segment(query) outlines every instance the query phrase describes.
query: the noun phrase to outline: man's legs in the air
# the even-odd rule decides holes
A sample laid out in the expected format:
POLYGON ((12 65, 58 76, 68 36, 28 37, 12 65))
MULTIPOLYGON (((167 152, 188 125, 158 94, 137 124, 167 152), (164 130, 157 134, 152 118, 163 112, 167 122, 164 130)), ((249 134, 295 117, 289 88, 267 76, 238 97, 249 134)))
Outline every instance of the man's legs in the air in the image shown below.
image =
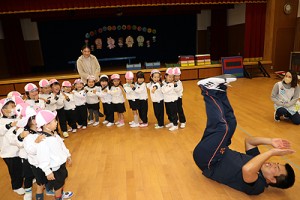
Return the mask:
POLYGON ((193 154, 195 162, 201 170, 208 168, 215 162, 220 159, 222 155, 225 151, 227 147, 231 142, 231 138, 235 130, 236 124, 235 116, 234 116, 232 108, 228 100, 226 91, 227 87, 226 84, 236 80, 236 78, 211 78, 202 80, 197 83, 201 88, 205 103, 206 107, 207 119, 206 130, 205 128, 204 134, 200 142, 196 147, 193 154))

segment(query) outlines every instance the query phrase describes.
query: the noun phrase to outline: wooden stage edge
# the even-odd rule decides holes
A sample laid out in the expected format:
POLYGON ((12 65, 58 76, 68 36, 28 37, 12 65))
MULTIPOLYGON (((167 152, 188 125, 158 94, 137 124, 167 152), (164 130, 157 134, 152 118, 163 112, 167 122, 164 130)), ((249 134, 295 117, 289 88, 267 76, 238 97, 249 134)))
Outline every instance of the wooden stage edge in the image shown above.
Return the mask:
MULTIPOLYGON (((71 73, 57 74, 43 74, 35 76, 33 75, 29 77, 19 78, 13 78, 0 80, 0 96, 5 96, 11 91, 19 91, 20 93, 24 93, 24 86, 28 83, 35 83, 38 87, 38 82, 42 79, 46 79, 50 80, 50 79, 54 78, 61 82, 67 80, 73 83, 75 79, 79 78, 78 72, 69 72, 71 73)), ((200 79, 223 74, 222 73, 222 64, 212 64, 210 65, 193 66, 185 67, 180 67, 182 73, 181 76, 181 80, 189 80, 200 79)), ((101 74, 111 75, 117 73, 121 75, 121 80, 123 84, 126 81, 124 76, 127 70, 109 70, 105 69, 101 71, 101 74)), ((154 69, 142 69, 140 70, 131 70, 134 74, 138 71, 143 71, 145 74, 146 83, 149 81, 150 72, 154 69)), ((257 65, 257 62, 244 62, 243 64, 246 66, 257 65)), ((273 63, 270 61, 260 61, 264 65, 270 65, 273 63)), ((163 76, 167 68, 156 68, 161 71, 163 76)))

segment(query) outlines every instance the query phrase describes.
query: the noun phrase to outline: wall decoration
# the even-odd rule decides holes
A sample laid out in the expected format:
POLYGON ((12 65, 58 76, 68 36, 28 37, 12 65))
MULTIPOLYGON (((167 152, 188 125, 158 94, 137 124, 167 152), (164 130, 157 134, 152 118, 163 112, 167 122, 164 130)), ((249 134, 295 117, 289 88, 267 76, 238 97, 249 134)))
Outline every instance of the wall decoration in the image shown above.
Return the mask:
POLYGON ((115 47, 115 41, 112 37, 108 37, 107 40, 107 45, 108 43, 107 47, 110 49, 116 48, 115 47))
POLYGON ((126 44, 128 48, 132 48, 134 43, 134 40, 132 36, 128 36, 126 39, 126 44))
POLYGON ((101 38, 97 38, 96 40, 95 38, 96 49, 100 50, 101 48, 102 50, 102 39, 101 38))
POLYGON ((140 35, 137 37, 138 47, 143 47, 144 43, 144 37, 141 35, 140 35))
POLYGON ((123 37, 119 37, 118 40, 118 45, 121 49, 122 48, 124 44, 123 37))

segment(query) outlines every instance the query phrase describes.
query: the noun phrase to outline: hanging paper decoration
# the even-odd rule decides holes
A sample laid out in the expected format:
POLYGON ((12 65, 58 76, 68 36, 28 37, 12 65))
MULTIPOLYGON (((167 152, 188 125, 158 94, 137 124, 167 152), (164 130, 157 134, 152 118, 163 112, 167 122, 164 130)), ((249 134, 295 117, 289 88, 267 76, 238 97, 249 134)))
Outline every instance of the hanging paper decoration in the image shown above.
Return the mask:
POLYGON ((96 47, 96 49, 99 49, 97 50, 102 49, 102 39, 101 38, 97 38, 95 41, 96 47))
POLYGON ((122 25, 122 29, 125 30, 126 30, 126 25, 122 25))
POLYGON ((150 45, 150 40, 147 40, 146 43, 147 48, 148 48, 152 47, 150 45))
POLYGON ((126 39, 126 44, 128 48, 132 48, 134 43, 134 40, 132 36, 128 36, 126 39))
POLYGON ((119 37, 118 40, 118 45, 121 49, 122 48, 124 44, 123 37, 119 37))
POLYGON ((121 24, 120 26, 119 24, 117 27, 117 30, 121 30, 122 28, 121 24))
POLYGON ((156 41, 156 36, 152 36, 152 40, 154 44, 156 41))
POLYGON ((115 47, 115 40, 113 38, 109 37, 108 39, 107 37, 107 42, 108 46, 106 46, 110 49, 116 48, 115 47))
POLYGON ((143 47, 144 43, 144 37, 140 35, 137 37, 138 47, 143 47))

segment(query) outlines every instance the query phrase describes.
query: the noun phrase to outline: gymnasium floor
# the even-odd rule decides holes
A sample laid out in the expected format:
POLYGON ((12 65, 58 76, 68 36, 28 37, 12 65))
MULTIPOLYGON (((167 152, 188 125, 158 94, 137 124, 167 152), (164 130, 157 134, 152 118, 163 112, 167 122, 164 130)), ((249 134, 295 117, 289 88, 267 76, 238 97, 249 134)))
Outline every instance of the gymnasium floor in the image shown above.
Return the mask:
MULTIPOLYGON (((187 128, 172 132, 165 129, 154 130, 155 118, 153 112, 151 100, 149 100, 149 128, 131 128, 127 125, 120 128, 114 127, 108 128, 101 125, 97 127, 90 127, 86 130, 81 130, 74 134, 71 133, 69 138, 64 141, 71 152, 74 166, 68 168, 69 176, 64 189, 74 191, 73 200, 181 200, 197 200, 201 199, 218 200, 254 199, 259 200, 289 199, 294 200, 299 198, 300 192, 299 180, 297 178, 293 188, 286 190, 271 188, 266 189, 266 192, 258 196, 250 196, 208 179, 203 176, 193 160, 192 153, 194 148, 201 138, 206 122, 204 102, 199 89, 196 85, 197 81, 184 81, 184 94, 183 103, 187 121, 187 128)), ((240 151, 244 150, 243 139, 248 136, 282 137, 291 141, 296 153, 290 156, 276 157, 272 161, 283 163, 288 162, 294 167, 295 173, 299 174, 300 166, 299 145, 300 131, 299 126, 294 125, 287 121, 273 122, 273 105, 270 99, 270 95, 273 85, 280 80, 275 77, 268 78, 238 79, 228 90, 228 95, 237 117, 238 125, 230 148, 240 151)), ((10 181, 7 169, 1 158, 0 163, 0 199, 11 200, 24 199, 11 191, 10 181)), ((132 121, 132 114, 126 102, 127 111, 125 117, 126 122, 132 121)), ((260 150, 265 151, 270 148, 263 145, 260 150)), ((49 196, 44 199, 53 199, 49 196)))

